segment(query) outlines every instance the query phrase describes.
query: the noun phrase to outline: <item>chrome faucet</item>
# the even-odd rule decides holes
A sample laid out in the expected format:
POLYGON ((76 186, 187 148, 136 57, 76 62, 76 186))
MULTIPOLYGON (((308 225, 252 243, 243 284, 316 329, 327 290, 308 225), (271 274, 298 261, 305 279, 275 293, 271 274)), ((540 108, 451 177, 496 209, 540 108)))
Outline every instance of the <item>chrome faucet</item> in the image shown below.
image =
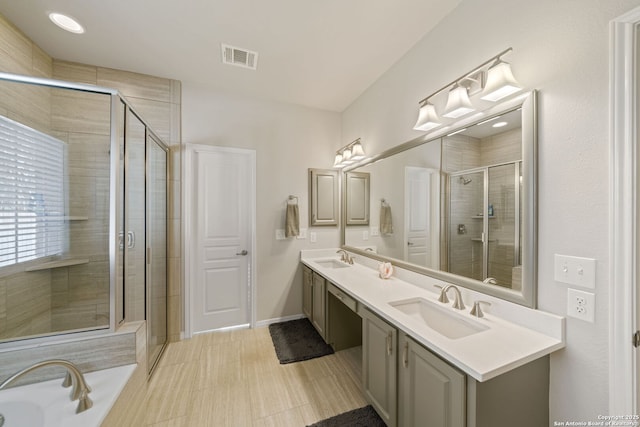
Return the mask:
POLYGON ((351 257, 344 249, 340 249, 335 253, 341 253, 341 261, 347 263, 351 265, 353 265, 354 262, 353 257, 351 257))
POLYGON ((448 304, 449 300, 447 296, 447 292, 451 289, 455 290, 454 291, 454 299, 453 308, 461 310, 465 308, 459 289, 453 284, 449 284, 441 289, 440 295, 437 301, 448 304))
POLYGON ((80 413, 92 407, 93 403, 88 395, 91 389, 87 384, 83 375, 77 367, 69 361, 58 359, 52 359, 37 363, 16 373, 0 384, 0 390, 4 389, 23 376, 40 368, 52 366, 60 366, 66 368, 67 372, 64 380, 61 386, 66 387, 73 386, 71 394, 71 401, 80 400, 75 413, 80 413))

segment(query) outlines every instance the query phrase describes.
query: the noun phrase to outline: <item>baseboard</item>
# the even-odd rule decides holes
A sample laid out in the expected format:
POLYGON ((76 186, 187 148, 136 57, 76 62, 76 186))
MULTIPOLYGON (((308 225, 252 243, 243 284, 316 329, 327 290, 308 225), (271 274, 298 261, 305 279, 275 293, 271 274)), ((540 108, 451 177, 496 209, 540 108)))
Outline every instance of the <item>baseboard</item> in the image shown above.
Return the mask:
POLYGON ((303 314, 298 314, 296 315, 286 316, 278 318, 274 318, 265 320, 257 321, 256 324, 256 328, 261 327, 265 327, 271 324, 304 318, 306 316, 303 314))

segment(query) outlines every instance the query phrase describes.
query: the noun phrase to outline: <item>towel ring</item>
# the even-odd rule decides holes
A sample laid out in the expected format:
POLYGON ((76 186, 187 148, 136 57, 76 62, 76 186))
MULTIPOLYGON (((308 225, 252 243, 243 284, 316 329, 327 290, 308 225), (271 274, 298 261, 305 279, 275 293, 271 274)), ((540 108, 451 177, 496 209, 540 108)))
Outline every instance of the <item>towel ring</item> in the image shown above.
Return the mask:
POLYGON ((287 203, 290 204, 298 204, 298 197, 293 195, 290 195, 289 194, 287 203), (289 203, 292 202, 293 200, 293 203, 289 203))

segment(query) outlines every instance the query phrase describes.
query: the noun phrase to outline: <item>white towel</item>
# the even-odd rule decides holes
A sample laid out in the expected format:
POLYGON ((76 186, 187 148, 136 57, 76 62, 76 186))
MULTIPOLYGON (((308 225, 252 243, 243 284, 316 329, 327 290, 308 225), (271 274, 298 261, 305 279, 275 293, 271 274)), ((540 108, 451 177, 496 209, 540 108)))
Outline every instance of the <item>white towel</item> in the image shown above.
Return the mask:
POLYGON ((285 237, 292 237, 299 236, 299 209, 297 204, 287 204, 286 215, 285 237))
POLYGON ((391 209, 388 204, 382 204, 380 211, 380 231, 381 235, 389 235, 393 234, 393 227, 391 209))

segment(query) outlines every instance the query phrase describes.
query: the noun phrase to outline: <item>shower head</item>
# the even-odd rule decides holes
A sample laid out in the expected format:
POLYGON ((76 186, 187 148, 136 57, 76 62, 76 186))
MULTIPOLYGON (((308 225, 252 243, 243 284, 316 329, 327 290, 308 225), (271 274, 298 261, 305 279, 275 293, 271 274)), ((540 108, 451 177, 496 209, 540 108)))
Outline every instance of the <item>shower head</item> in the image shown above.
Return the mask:
POLYGON ((464 176, 460 176, 459 179, 460 182, 464 185, 466 185, 473 181, 472 180, 471 178, 465 178, 464 176))

